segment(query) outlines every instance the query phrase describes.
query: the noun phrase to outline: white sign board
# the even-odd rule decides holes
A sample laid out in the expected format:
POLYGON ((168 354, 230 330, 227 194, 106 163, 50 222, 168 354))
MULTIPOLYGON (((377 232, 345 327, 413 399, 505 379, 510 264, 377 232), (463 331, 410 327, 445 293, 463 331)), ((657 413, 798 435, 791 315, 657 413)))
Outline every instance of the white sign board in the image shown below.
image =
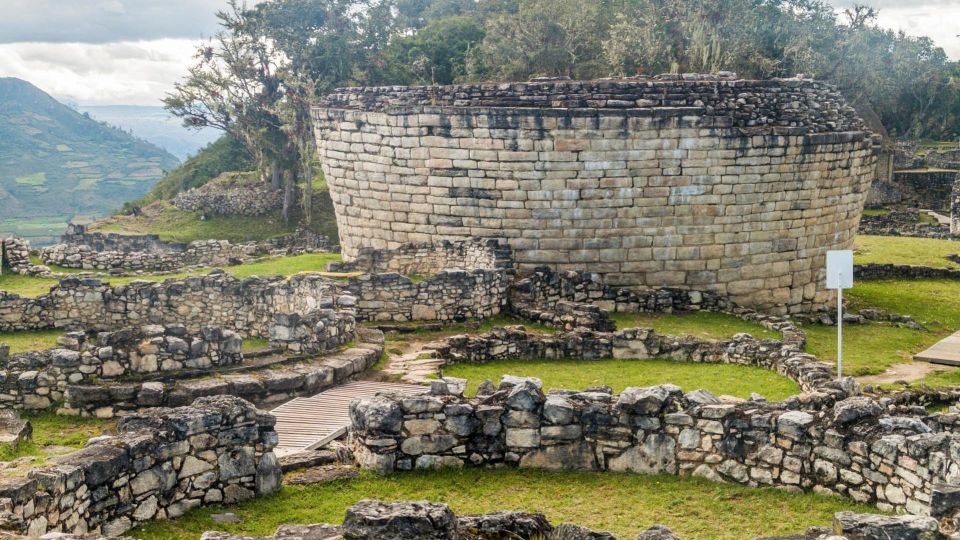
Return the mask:
POLYGON ((853 252, 849 250, 827 251, 826 272, 826 289, 848 289, 853 287, 853 252))

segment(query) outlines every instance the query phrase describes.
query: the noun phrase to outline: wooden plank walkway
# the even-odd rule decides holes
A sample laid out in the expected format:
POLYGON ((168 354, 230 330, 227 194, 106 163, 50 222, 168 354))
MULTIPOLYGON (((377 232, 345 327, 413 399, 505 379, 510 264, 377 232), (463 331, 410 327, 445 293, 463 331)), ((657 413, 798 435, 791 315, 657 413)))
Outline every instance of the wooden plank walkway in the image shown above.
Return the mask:
POLYGON ((272 410, 271 413, 277 418, 276 429, 279 439, 279 443, 275 451, 279 457, 300 451, 316 449, 343 435, 350 425, 349 405, 354 399, 373 397, 380 392, 394 392, 411 395, 422 394, 430 390, 428 386, 364 381, 353 381, 330 389, 308 398, 296 398, 272 410))
POLYGON ((931 347, 924 351, 915 355, 914 360, 953 366, 960 366, 960 330, 935 344, 931 347))

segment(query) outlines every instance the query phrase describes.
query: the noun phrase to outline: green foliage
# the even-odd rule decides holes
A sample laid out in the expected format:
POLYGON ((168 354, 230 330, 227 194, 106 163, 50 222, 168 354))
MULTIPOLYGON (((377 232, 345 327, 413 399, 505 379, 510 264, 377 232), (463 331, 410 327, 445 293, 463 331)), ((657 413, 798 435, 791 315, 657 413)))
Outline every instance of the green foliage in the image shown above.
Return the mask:
POLYGON ((666 314, 656 313, 611 313, 611 319, 615 321, 618 329, 639 327, 652 328, 660 334, 673 335, 692 335, 700 338, 715 339, 727 339, 738 333, 747 333, 758 339, 782 339, 781 335, 758 324, 750 322, 729 314, 702 311, 701 312, 666 314))
POLYGON ((392 40, 385 54, 387 59, 386 66, 392 71, 383 75, 395 84, 449 84, 465 79, 467 75, 466 56, 471 47, 475 46, 483 40, 485 32, 483 27, 474 17, 464 16, 457 16, 433 21, 411 36, 399 36, 392 40))
POLYGON ((78 113, 27 82, 12 78, 0 78, 0 233, 8 232, 34 240, 49 240, 61 232, 69 220, 111 212, 127 201, 142 196, 163 173, 179 164, 176 158, 158 147, 78 113))
POLYGON ((142 206, 158 200, 168 200, 183 191, 201 186, 225 172, 249 170, 254 166, 250 155, 237 139, 229 135, 225 135, 210 144, 157 182, 144 197, 132 203, 127 204, 125 210, 129 210, 133 206, 142 206))
POLYGON ((643 387, 669 383, 678 385, 687 391, 703 388, 716 394, 748 398, 752 392, 759 392, 769 400, 780 400, 800 392, 799 387, 790 379, 764 368, 726 364, 693 363, 654 359, 608 359, 587 361, 569 360, 508 360, 477 364, 456 364, 444 367, 442 375, 468 379, 468 395, 475 395, 478 384, 485 380, 492 380, 496 385, 504 375, 539 377, 543 381, 545 390, 556 389, 581 390, 592 387, 608 385, 617 393, 630 386, 643 387))
POLYGON ((353 480, 344 480, 303 487, 284 486, 278 495, 249 501, 230 507, 243 521, 237 524, 217 524, 209 516, 225 510, 221 507, 198 508, 175 520, 156 520, 128 533, 144 540, 174 540, 196 537, 209 530, 222 530, 241 535, 271 535, 279 525, 287 523, 341 523, 347 508, 365 498, 387 500, 427 500, 447 503, 459 515, 507 510, 542 511, 554 523, 566 522, 611 532, 619 538, 632 538, 655 522, 671 527, 681 538, 693 540, 739 540, 761 536, 793 534, 815 524, 829 526, 836 511, 877 512, 874 507, 858 504, 843 498, 717 483, 697 478, 632 474, 545 471, 505 469, 464 469, 433 472, 404 473, 385 477, 369 475, 353 480))

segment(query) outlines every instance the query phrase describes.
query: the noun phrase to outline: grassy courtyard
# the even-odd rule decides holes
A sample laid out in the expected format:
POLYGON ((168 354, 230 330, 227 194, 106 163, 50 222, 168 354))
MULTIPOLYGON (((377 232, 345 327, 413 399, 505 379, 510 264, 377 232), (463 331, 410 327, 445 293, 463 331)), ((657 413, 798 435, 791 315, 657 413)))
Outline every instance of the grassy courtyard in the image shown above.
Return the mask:
POLYGON ((746 399, 755 391, 770 400, 780 400, 799 393, 800 389, 793 381, 767 369, 738 365, 691 363, 655 359, 643 360, 628 360, 610 359, 592 361, 558 360, 527 361, 521 360, 498 361, 482 364, 455 364, 444 368, 443 375, 464 378, 469 381, 468 394, 474 396, 479 383, 487 378, 497 384, 503 375, 527 376, 538 377, 543 381, 545 390, 554 389, 570 389, 579 390, 597 386, 610 385, 616 393, 629 386, 642 387, 668 383, 676 384, 686 391, 704 388, 718 395, 729 395, 746 399))
POLYGON ((12 354, 29 351, 47 349, 55 347, 57 338, 63 334, 63 330, 42 330, 38 331, 10 332, 0 332, 0 344, 5 344, 10 346, 10 353, 12 354))
POLYGON ((126 534, 145 540, 175 540, 198 537, 206 530, 224 530, 235 534, 252 535, 272 534, 278 525, 289 523, 341 523, 348 507, 363 499, 400 500, 428 500, 448 503, 458 515, 504 510, 542 511, 555 523, 566 522, 609 531, 621 538, 632 538, 655 522, 671 527, 679 537, 690 540, 739 540, 765 535, 780 535, 803 532, 810 525, 829 525, 835 512, 845 510, 874 513, 877 509, 840 498, 714 483, 699 479, 629 474, 467 469, 437 472, 401 474, 389 477, 370 476, 305 487, 284 487, 279 494, 227 508, 243 519, 241 524, 216 524, 209 515, 226 510, 219 507, 196 509, 175 521, 155 521, 126 534))

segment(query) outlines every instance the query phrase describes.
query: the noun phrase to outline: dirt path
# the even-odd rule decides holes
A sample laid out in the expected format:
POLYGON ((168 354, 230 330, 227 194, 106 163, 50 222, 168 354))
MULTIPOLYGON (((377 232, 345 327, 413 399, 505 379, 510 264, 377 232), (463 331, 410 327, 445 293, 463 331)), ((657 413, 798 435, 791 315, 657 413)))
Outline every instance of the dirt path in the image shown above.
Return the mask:
POLYGON ((433 341, 412 340, 404 343, 402 347, 392 348, 386 352, 387 356, 386 364, 383 369, 372 374, 372 379, 387 381, 394 381, 412 384, 429 384, 430 379, 439 373, 440 368, 444 363, 443 359, 435 358, 435 353, 432 347, 437 342, 433 341))
POLYGON ((927 362, 910 362, 912 363, 892 364, 883 374, 858 377, 855 379, 862 384, 890 384, 900 382, 914 382, 936 372, 951 371, 958 368, 942 365, 934 364, 927 362))

